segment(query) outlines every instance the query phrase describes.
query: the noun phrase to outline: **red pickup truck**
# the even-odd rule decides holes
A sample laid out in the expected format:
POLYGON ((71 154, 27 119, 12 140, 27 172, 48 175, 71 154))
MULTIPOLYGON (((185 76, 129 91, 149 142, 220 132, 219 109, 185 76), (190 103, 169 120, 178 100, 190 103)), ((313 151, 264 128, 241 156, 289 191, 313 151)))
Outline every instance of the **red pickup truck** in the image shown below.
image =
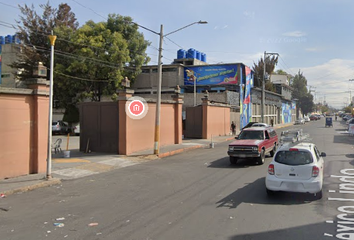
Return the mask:
POLYGON ((227 152, 230 157, 230 164, 236 164, 239 158, 254 158, 258 164, 262 165, 265 161, 265 156, 269 153, 273 157, 276 151, 278 142, 278 137, 275 131, 272 127, 253 127, 249 128, 246 128, 242 130, 238 137, 236 137, 236 140, 229 144, 228 152, 227 152))

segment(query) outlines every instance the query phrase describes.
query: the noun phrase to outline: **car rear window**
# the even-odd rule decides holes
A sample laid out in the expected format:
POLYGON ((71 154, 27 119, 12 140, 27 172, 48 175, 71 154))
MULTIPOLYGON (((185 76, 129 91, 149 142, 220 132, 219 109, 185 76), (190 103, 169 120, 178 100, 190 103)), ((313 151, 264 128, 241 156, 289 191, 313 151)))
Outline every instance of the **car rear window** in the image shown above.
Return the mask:
POLYGON ((57 122, 52 122, 52 125, 57 125, 57 122))
POLYGON ((274 160, 277 162, 282 164, 295 166, 298 165, 304 165, 309 164, 313 162, 313 159, 311 153, 307 151, 278 151, 276 155, 274 160))

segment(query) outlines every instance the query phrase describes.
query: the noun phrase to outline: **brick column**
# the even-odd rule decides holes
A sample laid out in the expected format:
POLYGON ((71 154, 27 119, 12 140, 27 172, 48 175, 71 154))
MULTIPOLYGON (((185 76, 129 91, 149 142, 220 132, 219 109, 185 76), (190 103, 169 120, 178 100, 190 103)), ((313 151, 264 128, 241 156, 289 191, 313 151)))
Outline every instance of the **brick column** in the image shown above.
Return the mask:
POLYGON ((48 140, 48 126, 49 104, 49 82, 44 79, 32 79, 29 81, 28 88, 33 90, 33 105, 31 111, 32 111, 31 128, 31 138, 30 143, 31 155, 29 161, 29 174, 38 173, 42 173, 46 172, 46 164, 48 140))
POLYGON ((180 94, 180 89, 178 85, 176 91, 176 94, 171 96, 173 97, 172 98, 175 102, 175 144, 181 144, 182 142, 183 127, 182 110, 183 100, 184 96, 180 94))
POLYGON ((119 127, 118 134, 119 134, 118 139, 118 154, 125 155, 127 155, 128 151, 128 145, 129 141, 128 137, 129 123, 129 117, 126 113, 125 110, 125 106, 128 99, 132 97, 134 93, 134 90, 126 89, 124 90, 119 90, 118 93, 118 110, 119 114, 118 118, 119 118, 118 122, 119 124, 118 129, 119 127))

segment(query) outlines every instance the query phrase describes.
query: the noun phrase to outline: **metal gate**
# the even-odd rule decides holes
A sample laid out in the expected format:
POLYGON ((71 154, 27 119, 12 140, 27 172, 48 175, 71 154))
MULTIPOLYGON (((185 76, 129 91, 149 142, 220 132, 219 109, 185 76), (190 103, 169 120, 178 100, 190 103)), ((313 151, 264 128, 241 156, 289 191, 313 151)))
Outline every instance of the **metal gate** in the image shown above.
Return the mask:
POLYGON ((80 126, 81 130, 80 137, 80 151, 90 150, 96 152, 118 153, 119 140, 119 127, 118 104, 114 102, 101 102, 97 103, 82 103, 80 106, 80 126))
POLYGON ((195 107, 190 107, 186 108, 186 125, 185 134, 185 138, 202 138, 202 119, 203 115, 202 110, 202 106, 197 106, 195 107))

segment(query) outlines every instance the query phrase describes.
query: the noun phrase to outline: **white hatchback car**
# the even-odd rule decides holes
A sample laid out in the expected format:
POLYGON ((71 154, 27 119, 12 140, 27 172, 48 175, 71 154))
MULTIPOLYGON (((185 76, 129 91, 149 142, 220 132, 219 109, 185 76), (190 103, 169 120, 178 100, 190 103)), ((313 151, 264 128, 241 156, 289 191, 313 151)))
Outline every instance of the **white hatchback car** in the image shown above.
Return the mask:
POLYGON ((321 154, 314 143, 300 142, 291 143, 292 142, 284 144, 279 148, 270 164, 269 163, 268 172, 265 182, 266 186, 267 194, 270 195, 277 191, 309 193, 313 194, 318 199, 322 198, 323 174, 324 162, 322 157, 326 156, 325 152, 321 154))

